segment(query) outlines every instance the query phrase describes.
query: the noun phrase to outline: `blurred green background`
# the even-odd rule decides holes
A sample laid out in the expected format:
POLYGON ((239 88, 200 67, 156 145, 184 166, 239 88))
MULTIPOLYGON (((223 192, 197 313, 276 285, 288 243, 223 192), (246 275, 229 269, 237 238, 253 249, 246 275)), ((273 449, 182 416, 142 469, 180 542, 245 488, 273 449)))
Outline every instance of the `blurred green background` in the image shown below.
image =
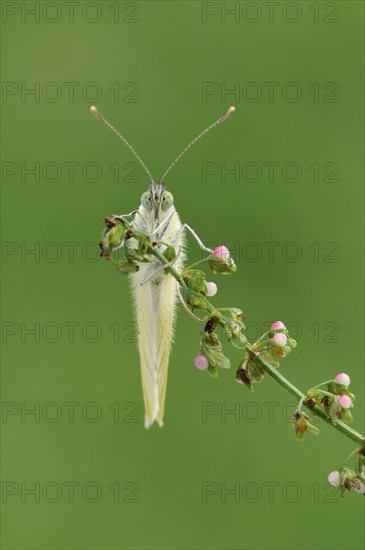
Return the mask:
MULTIPOLYGON (((332 428, 321 423, 321 436, 296 443, 287 415, 292 409, 290 396, 269 378, 251 394, 233 379, 240 354, 226 347, 234 367, 213 380, 192 366, 199 347, 199 328, 180 310, 170 368, 164 429, 145 430, 133 312, 128 281, 96 256, 104 216, 136 209, 148 181, 125 146, 88 114, 93 103, 130 141, 157 178, 191 138, 234 103, 237 114, 193 148, 167 179, 182 220, 190 224, 206 243, 226 243, 235 255, 239 270, 230 278, 214 278, 220 289, 215 304, 243 308, 251 338, 276 318, 288 323, 300 345, 282 364, 282 371, 303 390, 344 371, 351 375, 353 391, 357 394, 354 427, 363 430, 363 103, 363 3, 355 1, 278 3, 161 1, 64 3, 2 2, 2 191, 3 267, 2 474, 3 491, 1 545, 5 549, 356 549, 363 548, 363 498, 352 492, 342 499, 326 485, 328 471, 338 468, 355 446, 332 428), (237 175, 224 174, 224 168, 240 170, 237 175)), ((199 259, 200 251, 189 238, 190 259, 199 259)))

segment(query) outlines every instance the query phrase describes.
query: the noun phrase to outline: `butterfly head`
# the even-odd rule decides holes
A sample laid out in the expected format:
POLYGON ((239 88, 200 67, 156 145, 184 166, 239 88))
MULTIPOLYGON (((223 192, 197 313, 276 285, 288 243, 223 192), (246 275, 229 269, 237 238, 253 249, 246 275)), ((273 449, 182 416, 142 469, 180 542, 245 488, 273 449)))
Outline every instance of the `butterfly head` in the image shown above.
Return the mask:
POLYGON ((143 193, 141 199, 141 203, 147 211, 154 211, 156 218, 160 211, 167 212, 173 205, 174 200, 172 194, 168 191, 163 183, 157 184, 152 183, 149 187, 147 191, 143 193))

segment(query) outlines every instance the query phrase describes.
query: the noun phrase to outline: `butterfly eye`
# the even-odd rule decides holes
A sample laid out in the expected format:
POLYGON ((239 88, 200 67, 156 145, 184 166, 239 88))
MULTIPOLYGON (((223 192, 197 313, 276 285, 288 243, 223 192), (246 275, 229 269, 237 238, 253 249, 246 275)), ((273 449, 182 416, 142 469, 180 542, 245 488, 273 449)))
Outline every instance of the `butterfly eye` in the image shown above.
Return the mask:
POLYGON ((152 210, 152 203, 151 196, 149 192, 144 192, 141 197, 141 203, 146 210, 152 210))
POLYGON ((173 195, 170 193, 166 191, 165 191, 163 196, 162 199, 162 209, 164 210, 168 210, 173 204, 173 195))

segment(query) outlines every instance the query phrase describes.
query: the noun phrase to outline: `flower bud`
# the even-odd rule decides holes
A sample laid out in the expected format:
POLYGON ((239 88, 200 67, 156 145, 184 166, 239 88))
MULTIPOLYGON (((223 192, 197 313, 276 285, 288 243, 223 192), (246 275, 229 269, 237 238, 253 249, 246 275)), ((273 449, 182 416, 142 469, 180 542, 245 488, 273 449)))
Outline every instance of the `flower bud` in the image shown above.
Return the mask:
POLYGON ((228 256, 223 258, 219 258, 214 254, 208 257, 208 262, 210 267, 214 273, 229 274, 236 273, 237 267, 234 262, 233 259, 228 256))
POLYGON ((216 258, 224 260, 226 260, 230 257, 230 253, 228 248, 222 245, 221 245, 219 246, 218 246, 214 249, 213 254, 216 258))
POLYGON ((212 297, 216 295, 218 289, 216 284, 213 282, 208 282, 206 283, 207 289, 207 295, 208 297, 212 297))
POLYGON ((348 409, 352 407, 352 400, 347 395, 343 394, 338 399, 340 406, 344 409, 348 409))
POLYGON ((104 220, 107 228, 110 229, 113 227, 114 227, 118 224, 113 216, 109 216, 104 218, 106 219, 104 220))
POLYGON ((270 328, 271 330, 275 330, 282 329, 286 330, 286 326, 281 321, 277 321, 273 323, 272 324, 270 328))
POLYGON ((169 246, 164 250, 163 255, 169 262, 175 259, 176 257, 176 252, 173 246, 169 246))
POLYGON ((342 385, 346 386, 347 388, 350 384, 350 377, 345 373, 340 373, 335 377, 335 381, 342 385))
POLYGON ((281 347, 285 347, 285 346, 287 342, 287 336, 283 333, 275 333, 273 337, 273 341, 277 346, 281 347))
POLYGON ((206 370, 208 367, 209 366, 208 361, 206 357, 202 355, 199 355, 195 357, 194 364, 197 369, 202 370, 206 370))
POLYGON ((238 369, 236 373, 236 381, 241 384, 244 384, 252 391, 251 381, 246 370, 241 368, 242 369, 238 369))
POLYGON ((108 239, 109 244, 111 248, 114 248, 120 245, 121 241, 123 237, 123 227, 120 225, 115 225, 110 229, 106 235, 108 239))
POLYGON ((328 477, 328 481, 331 485, 335 487, 339 487, 341 483, 339 471, 333 471, 329 473, 328 477))
POLYGON ((196 359, 195 366, 204 371, 205 361, 206 360, 208 364, 208 372, 212 377, 217 377, 218 373, 218 368, 230 368, 230 360, 223 354, 222 345, 218 337, 214 332, 210 333, 204 331, 202 335, 200 354, 196 359), (202 355, 203 360, 199 359, 202 355))
POLYGON ((350 409, 343 409, 342 407, 340 414, 339 413, 339 417, 343 422, 347 423, 351 423, 353 419, 350 409))
POLYGON ((365 487, 364 483, 359 480, 356 481, 358 481, 358 485, 353 487, 356 492, 362 494, 364 494, 365 492, 365 487))
POLYGON ((343 476, 343 486, 348 490, 354 489, 355 491, 359 493, 363 493, 365 492, 364 488, 364 484, 362 479, 359 479, 358 475, 352 470, 346 467, 345 466, 342 472, 343 476))
POLYGON ((295 436, 298 441, 303 441, 306 435, 307 431, 311 432, 315 435, 319 435, 319 429, 311 424, 309 416, 302 411, 297 410, 293 415, 294 423, 295 436))
POLYGON ((121 260, 114 263, 119 272, 124 275, 127 275, 131 273, 134 273, 139 271, 140 267, 136 262, 130 262, 121 260))
POLYGON ((99 246, 101 250, 100 255, 102 257, 107 260, 110 260, 111 256, 111 251, 108 240, 107 238, 106 238, 99 242, 99 246))

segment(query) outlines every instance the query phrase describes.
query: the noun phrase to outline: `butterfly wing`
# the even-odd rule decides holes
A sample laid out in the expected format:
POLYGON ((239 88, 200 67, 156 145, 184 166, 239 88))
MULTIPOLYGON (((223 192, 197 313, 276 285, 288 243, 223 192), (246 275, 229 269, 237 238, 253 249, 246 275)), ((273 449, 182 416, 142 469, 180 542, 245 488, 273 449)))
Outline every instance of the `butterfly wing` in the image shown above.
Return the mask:
MULTIPOLYGON (((156 270, 159 264, 142 264, 140 271, 133 275, 133 293, 135 302, 138 331, 138 343, 140 358, 141 373, 145 412, 145 427, 149 428, 155 420, 162 427, 163 422, 169 361, 174 331, 176 300, 176 281, 172 276, 161 271, 141 286, 141 282, 154 271, 156 270)), ((169 221, 163 232, 163 242, 170 243, 175 237, 177 232, 181 227, 181 223, 176 213, 169 221)), ((181 269, 183 262, 183 237, 181 233, 175 241, 173 245, 182 250, 176 263, 176 268, 181 269)))

